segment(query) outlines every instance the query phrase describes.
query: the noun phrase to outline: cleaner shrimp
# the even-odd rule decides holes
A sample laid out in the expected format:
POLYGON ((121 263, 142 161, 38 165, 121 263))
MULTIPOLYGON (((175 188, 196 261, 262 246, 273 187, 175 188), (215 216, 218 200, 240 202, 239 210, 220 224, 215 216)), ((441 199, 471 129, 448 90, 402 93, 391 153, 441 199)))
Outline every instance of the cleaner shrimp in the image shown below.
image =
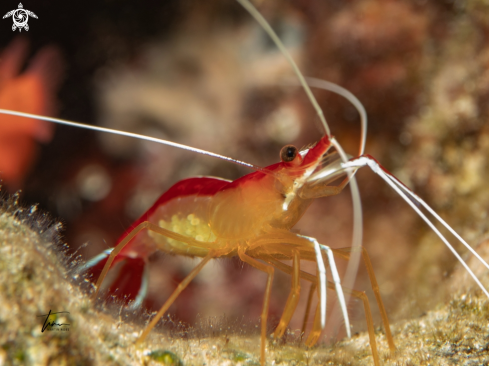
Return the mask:
MULTIPOLYGON (((233 182, 207 178, 189 179, 179 182, 167 191, 154 206, 123 235, 115 248, 89 261, 84 268, 101 272, 96 285, 96 296, 109 269, 116 261, 146 258, 150 252, 156 249, 172 253, 202 257, 202 261, 188 276, 161 309, 141 336, 142 340, 165 312, 173 300, 211 258, 223 256, 235 256, 268 274, 268 278, 262 316, 261 339, 261 363, 265 364, 265 353, 267 309, 274 269, 292 274, 292 289, 279 324, 274 333, 275 338, 282 335, 295 309, 299 289, 298 280, 302 278, 317 286, 319 301, 312 330, 306 342, 309 346, 315 344, 326 322, 326 287, 334 288, 340 300, 347 334, 350 333, 346 305, 349 295, 357 296, 364 301, 372 352, 375 364, 380 364, 368 303, 365 296, 347 288, 351 287, 361 254, 363 254, 381 312, 386 333, 389 334, 389 326, 372 269, 365 250, 361 248, 361 208, 354 175, 357 169, 367 166, 390 186, 418 213, 449 248, 471 275, 484 293, 489 296, 486 290, 449 243, 419 208, 422 207, 451 232, 487 267, 486 263, 428 206, 387 171, 374 158, 363 154, 366 136, 364 131, 358 158, 349 159, 332 135, 319 107, 307 86, 321 87, 345 94, 345 90, 315 79, 304 79, 293 62, 291 61, 323 124, 324 136, 315 146, 301 152, 287 145, 281 152, 281 163, 262 168, 220 155, 170 142, 147 138, 129 133, 118 133, 126 136, 142 138, 218 158, 256 170, 255 172, 233 182), (320 244, 315 239, 294 234, 288 231, 303 213, 313 198, 336 194, 345 187, 350 182, 354 205, 354 243, 351 250, 335 250, 320 244), (207 202, 195 207, 187 206, 185 218, 176 217, 180 225, 185 225, 185 219, 196 224, 202 231, 189 238, 170 228, 175 208, 166 207, 170 213, 158 212, 159 207, 165 207, 175 198, 184 199, 193 195, 205 197, 204 200, 211 201, 212 217, 205 216, 207 202), (332 254, 351 259, 347 277, 340 281, 332 254), (301 260, 315 261, 318 267, 316 276, 299 271, 301 260), (222 224, 225 219, 235 221, 242 232, 233 232, 222 224), (150 246, 138 238, 142 229, 150 230, 147 238, 153 242, 150 246), (333 283, 327 282, 326 263, 330 266, 333 283), (266 189, 257 188, 254 181, 267 182, 266 189), (345 179, 337 186, 328 185, 346 175, 345 179), (243 203, 241 208, 225 206, 236 205, 240 198, 243 203), (293 266, 285 265, 281 260, 292 260, 293 266), (234 197, 230 203, 224 198, 228 195, 234 197), (330 154, 331 148, 335 148, 336 154, 330 154), (252 206, 246 203, 256 198, 252 206), (209 223, 200 228, 201 221, 209 223), (170 240, 158 239, 160 235, 170 240), (288 212, 295 212, 290 218, 288 212), (272 205, 269 197, 274 197, 272 205), (248 223, 242 218, 250 218, 248 223)), ((284 54, 289 55, 262 17, 247 2, 241 2, 272 36, 284 54)), ((2 113, 40 119, 79 127, 83 126, 60 120, 4 111, 2 113)), ((134 299, 134 305, 140 304, 145 286, 143 278, 134 299)), ((104 132, 114 132, 103 128, 85 127, 104 132)), ((392 337, 388 334, 390 348, 395 349, 392 337)), ((356 104, 356 100, 347 94, 349 100, 356 104)))

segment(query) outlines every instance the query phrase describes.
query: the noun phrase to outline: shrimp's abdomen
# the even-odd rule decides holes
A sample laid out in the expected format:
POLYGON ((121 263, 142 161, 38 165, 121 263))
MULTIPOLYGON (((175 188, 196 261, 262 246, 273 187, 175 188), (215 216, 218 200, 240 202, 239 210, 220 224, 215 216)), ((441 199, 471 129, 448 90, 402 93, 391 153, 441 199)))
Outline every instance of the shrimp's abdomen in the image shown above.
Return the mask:
MULTIPOLYGON (((208 177, 198 177, 183 180, 177 183, 162 195, 149 210, 138 219, 131 226, 119 239, 117 243, 121 242, 135 227, 144 221, 148 221, 163 228, 199 241, 211 243, 217 241, 209 227, 209 212, 212 199, 217 192, 228 185, 230 181, 208 177)), ((121 251, 120 255, 136 257, 147 257, 157 250, 162 250, 169 253, 182 255, 204 257, 212 246, 207 249, 196 247, 168 238, 156 233, 144 230, 140 233, 121 251)))

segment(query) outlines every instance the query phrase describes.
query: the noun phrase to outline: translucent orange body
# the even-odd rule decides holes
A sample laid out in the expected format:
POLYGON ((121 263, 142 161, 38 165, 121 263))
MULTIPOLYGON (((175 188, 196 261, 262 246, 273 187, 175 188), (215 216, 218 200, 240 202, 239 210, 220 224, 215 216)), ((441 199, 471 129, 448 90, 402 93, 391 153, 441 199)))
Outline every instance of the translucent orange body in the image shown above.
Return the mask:
MULTIPOLYGON (((273 337, 282 337, 295 311, 299 299, 301 278, 312 283, 308 304, 308 315, 314 288, 318 287, 318 296, 322 297, 327 287, 336 290, 339 298, 343 296, 343 291, 362 300, 365 308, 374 363, 379 366, 379 360, 370 308, 365 293, 346 289, 342 290, 338 279, 333 283, 325 281, 326 272, 322 256, 324 251, 349 259, 350 251, 346 249, 331 249, 318 243, 315 239, 293 233, 289 230, 295 225, 315 198, 339 193, 347 183, 347 178, 338 186, 327 185, 335 176, 337 169, 326 164, 330 140, 325 136, 313 147, 300 153, 295 152, 289 159, 282 155, 282 162, 272 165, 231 182, 211 177, 191 178, 178 182, 160 197, 155 204, 122 235, 114 249, 106 252, 104 259, 92 260, 87 267, 97 267, 100 272, 96 285, 96 298, 107 273, 116 262, 136 260, 135 268, 157 250, 169 253, 204 258, 178 286, 143 332, 138 341, 142 342, 178 296, 211 258, 237 256, 243 261, 268 275, 261 320, 261 365, 265 364, 267 320, 271 288, 275 269, 291 274, 292 278, 291 291, 285 305, 284 311, 273 337), (314 261, 318 263, 318 273, 314 276, 300 270, 300 260, 314 261), (281 263, 282 259, 292 260, 292 266, 281 263)), ((368 256, 364 249, 362 253, 383 320, 390 349, 395 349, 386 314, 368 256)), ((317 308, 312 329, 306 341, 306 345, 313 346, 317 341, 324 326, 325 310, 325 296, 317 308)), ((121 285, 122 281, 116 281, 111 290, 121 285)), ((125 269, 131 270, 131 266, 126 264, 125 269)), ((347 317, 345 304, 343 313, 347 317)), ((329 260, 333 272, 333 263, 329 260)))
MULTIPOLYGON (((125 247, 121 254, 130 257, 138 256, 146 258, 157 250, 181 255, 205 257, 211 249, 219 250, 222 256, 236 255, 239 247, 245 250, 255 241, 265 234, 270 234, 275 230, 288 231, 297 223, 313 200, 312 198, 301 198, 300 191, 303 185, 298 182, 317 168, 320 159, 329 147, 329 141, 325 138, 303 157, 299 154, 292 162, 281 162, 268 167, 265 172, 255 172, 231 182, 214 178, 191 178, 195 180, 202 179, 204 183, 217 184, 220 188, 212 194, 182 190, 180 194, 173 196, 167 200, 159 201, 131 226, 136 226, 145 220, 168 230, 206 243, 205 247, 192 245, 159 235, 150 231, 142 232, 125 247)), ((117 241, 122 242, 130 230, 117 241)), ((173 188, 179 188, 179 182, 173 188)))

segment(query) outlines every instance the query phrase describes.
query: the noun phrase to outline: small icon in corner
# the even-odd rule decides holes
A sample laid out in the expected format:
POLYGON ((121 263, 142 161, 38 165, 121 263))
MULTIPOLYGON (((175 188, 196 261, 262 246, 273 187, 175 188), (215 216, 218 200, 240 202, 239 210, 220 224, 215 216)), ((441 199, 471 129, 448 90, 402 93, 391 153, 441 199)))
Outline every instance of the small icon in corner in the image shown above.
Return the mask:
POLYGON ((23 4, 19 3, 18 8, 9 12, 3 16, 3 19, 12 16, 13 20, 13 24, 12 29, 14 31, 18 28, 20 33, 23 27, 27 32, 29 29, 28 22, 29 16, 30 16, 37 19, 37 15, 30 11, 23 8, 23 4))

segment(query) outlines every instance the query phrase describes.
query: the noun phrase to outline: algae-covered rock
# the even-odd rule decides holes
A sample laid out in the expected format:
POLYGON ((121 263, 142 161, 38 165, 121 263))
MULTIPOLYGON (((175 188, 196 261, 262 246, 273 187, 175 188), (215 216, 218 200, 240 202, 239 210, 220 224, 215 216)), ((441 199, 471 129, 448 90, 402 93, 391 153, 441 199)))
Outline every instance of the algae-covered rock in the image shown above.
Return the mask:
MULTIPOLYGON (((66 247, 60 244, 58 231, 60 227, 34 208, 20 209, 15 197, 0 204, 0 365, 219 365, 259 365, 259 338, 254 325, 241 326, 235 322, 230 327, 225 319, 203 321, 194 328, 182 327, 169 333, 163 326, 153 331, 142 346, 136 346, 135 342, 149 315, 141 312, 133 314, 125 313, 120 306, 95 306, 89 296, 89 291, 82 291, 80 285, 85 281, 74 278, 72 267, 74 259, 66 255, 66 247)), ((409 320, 392 327, 398 351, 391 355, 380 327, 376 333, 382 365, 479 365, 489 363, 489 331, 488 327, 489 301, 477 292, 459 295, 420 318, 409 320)), ((360 334, 331 346, 320 345, 310 349, 302 345, 300 335, 289 333, 281 340, 268 340, 267 353, 267 364, 286 365, 371 365, 372 357, 367 334, 360 334)), ((457 288, 466 288, 465 283, 457 288)), ((462 272, 460 282, 464 281, 462 272)))
POLYGON ((120 352, 121 347, 127 345, 132 341, 130 328, 117 329, 117 321, 94 310, 90 300, 69 277, 69 258, 64 255, 65 249, 59 242, 59 223, 54 223, 45 215, 36 212, 35 206, 29 210, 19 208, 15 198, 2 202, 0 213, 0 364, 15 365, 57 365, 130 364, 136 362, 137 354, 130 352, 120 352), (57 314, 46 319, 49 312, 57 314))

